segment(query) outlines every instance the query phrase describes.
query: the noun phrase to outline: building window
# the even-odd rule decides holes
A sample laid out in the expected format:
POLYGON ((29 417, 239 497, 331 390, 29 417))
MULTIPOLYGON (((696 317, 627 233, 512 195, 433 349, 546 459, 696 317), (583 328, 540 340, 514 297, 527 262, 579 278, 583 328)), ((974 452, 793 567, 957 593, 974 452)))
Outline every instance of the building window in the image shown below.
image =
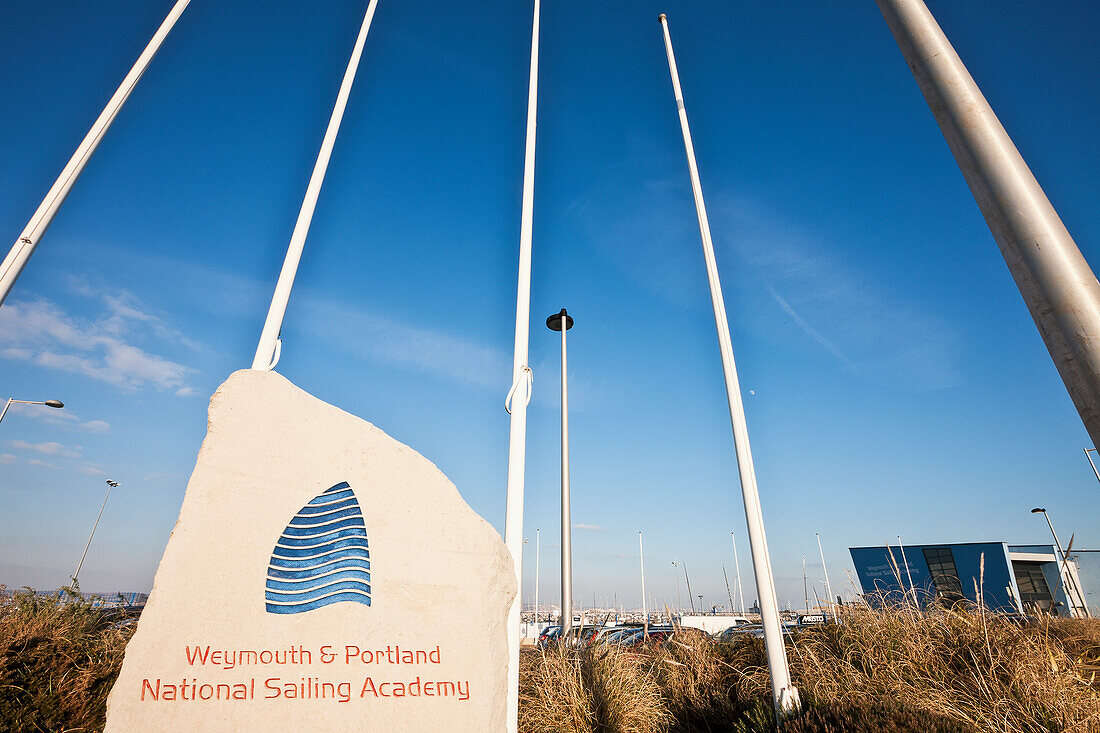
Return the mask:
POLYGON ((962 599, 963 595, 961 584, 951 550, 947 548, 928 548, 923 551, 937 597, 951 601, 962 599))
POLYGON ((1042 563, 1034 562, 1017 562, 1012 563, 1014 574, 1020 593, 1020 600, 1026 610, 1037 609, 1044 612, 1050 610, 1053 600, 1052 595, 1042 570, 1042 563))

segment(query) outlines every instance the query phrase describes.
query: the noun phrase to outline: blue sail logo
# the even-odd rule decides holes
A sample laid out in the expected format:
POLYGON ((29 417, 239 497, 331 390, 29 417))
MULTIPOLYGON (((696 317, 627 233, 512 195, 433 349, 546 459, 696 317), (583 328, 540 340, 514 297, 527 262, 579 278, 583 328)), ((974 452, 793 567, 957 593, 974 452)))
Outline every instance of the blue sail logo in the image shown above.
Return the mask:
POLYGON ((302 613, 345 600, 370 606, 370 566, 367 535, 359 503, 347 482, 342 482, 328 489, 310 501, 293 517, 276 542, 267 572, 266 589, 266 608, 268 613, 285 614, 302 613))

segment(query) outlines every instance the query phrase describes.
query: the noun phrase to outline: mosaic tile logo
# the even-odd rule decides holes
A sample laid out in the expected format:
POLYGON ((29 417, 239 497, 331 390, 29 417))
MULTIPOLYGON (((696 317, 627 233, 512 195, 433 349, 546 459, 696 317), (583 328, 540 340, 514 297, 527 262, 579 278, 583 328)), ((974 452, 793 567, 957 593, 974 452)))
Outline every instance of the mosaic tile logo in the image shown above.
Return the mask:
POLYGON ((310 501, 293 517, 276 542, 267 572, 266 589, 266 608, 268 613, 285 614, 302 613, 335 603, 346 601, 370 605, 370 566, 367 533, 359 504, 348 482, 341 482, 328 489, 310 501))

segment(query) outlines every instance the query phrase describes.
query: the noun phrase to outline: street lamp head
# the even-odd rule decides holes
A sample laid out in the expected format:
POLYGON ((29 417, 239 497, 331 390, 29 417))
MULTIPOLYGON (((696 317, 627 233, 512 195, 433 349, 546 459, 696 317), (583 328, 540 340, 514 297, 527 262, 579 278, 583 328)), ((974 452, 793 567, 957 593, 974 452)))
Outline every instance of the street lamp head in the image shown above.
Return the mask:
POLYGON ((1030 513, 1044 513, 1046 512, 1045 508, 1033 508, 1030 513))
POLYGON ((48 400, 43 403, 46 406, 59 409, 64 407, 64 403, 59 400, 48 400))
POLYGON ((107 485, 108 485, 113 488, 117 487, 121 484, 120 483, 109 479, 106 480, 107 485))
POLYGON ((564 318, 565 324, 565 331, 570 329, 574 326, 574 321, 572 317, 568 315, 566 309, 562 308, 560 312, 551 315, 546 319, 546 324, 549 329, 555 331, 562 331, 562 321, 564 318))

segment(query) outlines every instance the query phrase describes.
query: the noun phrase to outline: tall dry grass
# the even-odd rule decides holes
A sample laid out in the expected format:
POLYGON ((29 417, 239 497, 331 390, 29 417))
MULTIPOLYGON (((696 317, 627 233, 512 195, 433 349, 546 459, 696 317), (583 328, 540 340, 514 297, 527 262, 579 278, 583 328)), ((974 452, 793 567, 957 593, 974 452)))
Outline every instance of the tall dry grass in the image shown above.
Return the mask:
MULTIPOLYGON (((977 609, 935 610, 918 615, 902 607, 877 611, 863 609, 847 612, 842 624, 804 630, 787 642, 792 674, 805 702, 804 714, 783 724, 783 733, 970 733, 983 730, 1004 733, 1100 733, 1100 621, 1045 620, 1027 627, 977 609)), ((521 657, 520 729, 526 733, 683 733, 701 731, 756 733, 775 730, 763 642, 746 636, 731 644, 717 644, 699 632, 686 629, 658 647, 528 650, 521 657)), ((0 605, 0 731, 96 731, 102 727, 106 697, 119 668, 130 629, 116 625, 83 604, 62 604, 24 594, 0 605)))
POLYGON ((121 666, 125 645, 132 631, 109 621, 85 603, 60 603, 55 599, 38 598, 26 591, 0 603, 0 730, 15 732, 75 733, 101 730, 104 722, 106 698, 121 666))
MULTIPOLYGON (((928 733, 995 731, 1002 733, 1100 732, 1100 622, 1046 620, 1028 627, 978 609, 938 609, 918 615, 902 607, 879 611, 863 609, 847 613, 842 624, 806 629, 787 642, 792 675, 805 703, 803 715, 782 725, 786 733, 885 731, 928 733)), ((521 667, 521 730, 527 733, 621 731, 644 733, 732 730, 744 733, 775 730, 763 642, 746 636, 731 644, 717 644, 697 631, 686 630, 659 647, 638 649, 553 650, 525 652, 521 667), (610 697, 599 690, 616 690, 610 697)))
POLYGON ((591 650, 579 650, 557 646, 544 650, 526 650, 521 658, 519 730, 546 733, 595 733, 599 731, 620 731, 624 733, 645 733, 656 730, 666 730, 671 720, 671 713, 664 704, 653 661, 646 655, 626 654, 615 648, 603 647, 591 650))
POLYGON ((1088 649, 1100 635, 1100 624, 1050 619, 1026 627, 1008 618, 978 609, 936 609, 919 616, 902 607, 875 611, 863 609, 848 614, 842 624, 825 626, 802 634, 792 643, 789 654, 797 684, 816 701, 844 705, 862 705, 892 700, 906 707, 935 713, 972 730, 1029 733, 1053 731, 1100 731, 1100 696, 1090 666, 1088 649))

